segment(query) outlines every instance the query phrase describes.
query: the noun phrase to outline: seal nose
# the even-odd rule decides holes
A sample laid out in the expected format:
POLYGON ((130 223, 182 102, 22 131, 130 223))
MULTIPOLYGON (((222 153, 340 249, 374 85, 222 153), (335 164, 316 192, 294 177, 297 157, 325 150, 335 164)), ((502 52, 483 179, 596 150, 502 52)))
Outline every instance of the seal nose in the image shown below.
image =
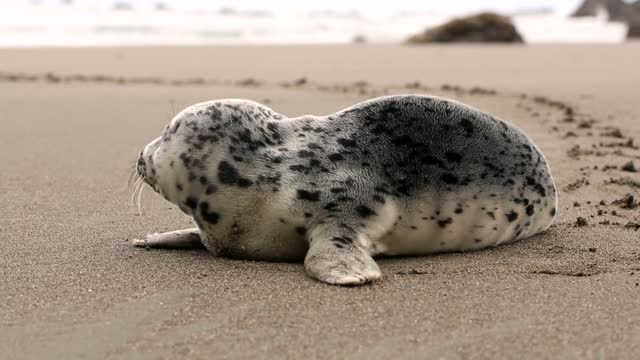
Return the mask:
POLYGON ((146 176, 146 165, 144 159, 142 151, 139 155, 137 162, 137 171, 139 175, 146 176))

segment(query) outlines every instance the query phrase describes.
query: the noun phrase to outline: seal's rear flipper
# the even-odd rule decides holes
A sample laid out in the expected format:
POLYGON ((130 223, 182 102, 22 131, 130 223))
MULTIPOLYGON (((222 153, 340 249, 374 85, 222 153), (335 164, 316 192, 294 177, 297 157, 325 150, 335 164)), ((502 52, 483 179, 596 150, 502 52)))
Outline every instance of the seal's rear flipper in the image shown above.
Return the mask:
POLYGON ((152 248, 175 249, 183 249, 187 250, 200 249, 205 249, 204 245, 202 244, 199 229, 195 228, 179 230, 176 231, 161 233, 148 234, 145 239, 133 239, 132 244, 137 247, 152 248))

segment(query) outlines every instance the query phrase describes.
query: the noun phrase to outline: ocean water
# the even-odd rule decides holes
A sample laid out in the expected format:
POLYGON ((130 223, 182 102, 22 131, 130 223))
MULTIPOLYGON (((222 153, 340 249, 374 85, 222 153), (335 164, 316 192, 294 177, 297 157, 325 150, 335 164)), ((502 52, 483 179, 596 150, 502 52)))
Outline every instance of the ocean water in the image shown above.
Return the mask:
MULTIPOLYGON (((234 44, 261 44, 350 43, 357 37, 373 43, 399 42, 426 28, 438 25, 461 14, 432 11, 410 12, 388 12, 366 13, 355 11, 238 11, 231 9, 205 11, 95 8, 77 6, 47 5, 27 5, 0 9, 0 47, 64 46, 234 44)), ((569 18, 566 13, 559 13, 543 9, 511 14, 517 27, 527 42, 534 43, 554 42, 559 43, 568 42, 614 43, 624 41, 627 29, 626 24, 607 21, 606 13, 592 18, 569 18)))

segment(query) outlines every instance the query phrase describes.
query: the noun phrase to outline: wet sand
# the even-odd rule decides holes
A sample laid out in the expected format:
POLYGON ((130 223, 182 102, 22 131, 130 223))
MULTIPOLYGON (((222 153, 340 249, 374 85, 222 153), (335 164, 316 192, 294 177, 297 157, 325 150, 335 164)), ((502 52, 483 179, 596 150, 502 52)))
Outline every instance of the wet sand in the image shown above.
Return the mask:
POLYGON ((640 42, 616 46, 475 46, 423 47, 362 45, 344 46, 133 48, 0 50, 0 165, 0 240, 0 353, 11 359, 64 358, 352 358, 356 359, 409 358, 576 358, 634 358, 640 351, 640 174, 640 98, 638 94, 640 42), (551 230, 518 243, 478 252, 379 260, 384 278, 373 285, 356 288, 329 287, 306 277, 302 264, 250 262, 216 258, 203 251, 144 250, 131 247, 128 240, 156 231, 167 231, 190 226, 190 220, 147 190, 143 200, 144 215, 138 217, 130 206, 127 179, 139 148, 159 134, 173 114, 189 104, 210 99, 238 97, 264 102, 285 115, 327 114, 372 96, 396 93, 427 93, 454 98, 506 119, 525 130, 547 156, 560 193, 559 215, 551 230))

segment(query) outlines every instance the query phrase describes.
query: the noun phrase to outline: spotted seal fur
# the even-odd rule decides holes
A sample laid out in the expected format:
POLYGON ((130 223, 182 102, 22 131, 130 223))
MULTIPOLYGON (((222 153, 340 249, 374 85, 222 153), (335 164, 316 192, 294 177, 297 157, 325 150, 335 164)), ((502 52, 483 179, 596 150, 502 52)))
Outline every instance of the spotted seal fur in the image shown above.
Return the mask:
POLYGON ((259 103, 234 99, 210 101, 190 106, 172 119, 160 137, 148 144, 140 154, 137 165, 138 175, 157 192, 195 220, 197 228, 152 235, 133 242, 139 246, 185 246, 202 245, 216 255, 267 261, 304 261, 307 273, 318 280, 333 284, 361 284, 381 278, 381 272, 373 257, 377 255, 419 255, 441 252, 479 249, 528 237, 549 228, 556 213, 557 192, 547 163, 542 153, 524 132, 507 122, 455 101, 434 96, 400 95, 372 99, 327 116, 308 115, 288 118, 259 103))

